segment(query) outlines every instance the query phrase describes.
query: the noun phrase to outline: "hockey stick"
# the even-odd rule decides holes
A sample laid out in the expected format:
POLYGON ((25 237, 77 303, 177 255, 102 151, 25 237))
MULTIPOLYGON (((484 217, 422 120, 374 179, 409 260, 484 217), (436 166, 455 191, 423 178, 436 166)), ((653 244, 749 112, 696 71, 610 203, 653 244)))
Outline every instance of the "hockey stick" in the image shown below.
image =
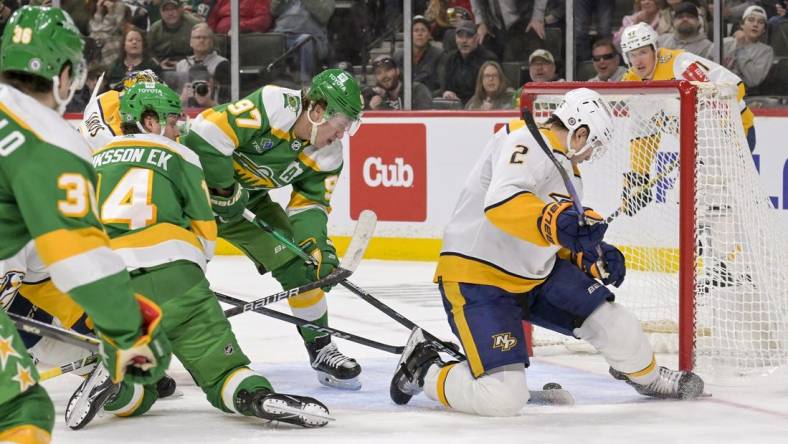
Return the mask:
MULTIPOLYGON (((359 217, 351 241, 339 266, 328 275, 316 281, 291 289, 282 291, 229 309, 224 312, 226 317, 234 316, 247 311, 252 311, 263 306, 293 297, 304 292, 327 286, 335 285, 348 278, 353 273, 360 263, 376 226, 376 215, 370 211, 363 211, 359 217)), ((245 209, 244 217, 248 211, 254 220, 254 214, 245 209)), ((312 261, 312 256, 306 256, 312 261)))
MULTIPOLYGON (((362 289, 346 279, 337 282, 353 293, 357 295, 390 317, 409 329, 413 329, 417 325, 396 311, 387 306, 362 289)), ((255 216, 251 211, 245 210, 242 217, 269 233, 275 238, 296 254, 307 262, 317 266, 316 260, 305 252, 298 246, 286 237, 277 232, 276 230, 264 221, 255 216)), ((466 359, 464 355, 428 332, 424 331, 425 338, 435 345, 438 350, 448 354, 454 358, 462 360, 466 359)), ((371 211, 365 210, 359 217, 359 222, 366 212, 373 213, 371 211)))
MULTIPOLYGON (((527 107, 523 107, 521 111, 522 117, 529 131, 540 147, 556 168, 561 176, 568 193, 569 193, 575 210, 578 214, 578 224, 582 227, 588 225, 588 221, 585 219, 583 207, 578 194, 567 172, 558 161, 544 140, 535 123, 533 116, 527 107)), ((601 246, 597 245, 596 250, 599 258, 596 264, 602 278, 607 278, 608 274, 605 269, 603 255, 601 246)))
POLYGON ((6 313, 14 323, 17 329, 32 334, 43 337, 50 337, 69 344, 86 349, 94 353, 98 352, 100 344, 98 339, 32 319, 23 317, 13 313, 6 313))
POLYGON ((98 362, 98 355, 93 354, 83 358, 52 368, 45 370, 39 372, 39 381, 43 381, 87 367, 98 362))
MULTIPOLYGON (((373 348, 395 354, 401 354, 404 350, 404 346, 396 346, 385 344, 333 328, 316 325, 309 321, 264 307, 257 307, 253 310, 258 313, 312 330, 319 333, 324 333, 353 342, 373 348)), ((218 299, 223 302, 237 306, 244 305, 245 301, 222 293, 214 292, 218 299)))

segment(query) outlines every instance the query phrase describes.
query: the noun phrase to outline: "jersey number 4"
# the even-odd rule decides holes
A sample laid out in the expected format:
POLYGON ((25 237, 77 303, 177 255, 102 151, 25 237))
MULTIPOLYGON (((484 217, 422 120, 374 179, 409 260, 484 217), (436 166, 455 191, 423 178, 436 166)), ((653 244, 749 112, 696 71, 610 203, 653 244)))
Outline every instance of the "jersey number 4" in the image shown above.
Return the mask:
POLYGON ((126 224, 132 230, 143 228, 156 222, 157 208, 152 201, 152 189, 154 172, 148 169, 140 168, 130 168, 116 185, 102 204, 100 213, 102 224, 126 224))

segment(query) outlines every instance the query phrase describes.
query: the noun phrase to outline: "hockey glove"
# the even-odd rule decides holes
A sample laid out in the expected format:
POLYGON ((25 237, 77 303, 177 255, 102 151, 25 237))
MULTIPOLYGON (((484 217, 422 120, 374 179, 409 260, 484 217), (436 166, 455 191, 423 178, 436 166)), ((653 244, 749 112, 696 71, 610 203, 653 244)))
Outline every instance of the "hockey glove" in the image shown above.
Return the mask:
MULTIPOLYGON (((339 265, 339 260, 334 246, 330 239, 326 239, 321 242, 317 242, 316 238, 312 237, 301 242, 299 245, 301 249, 311 256, 316 260, 316 268, 313 264, 313 271, 316 280, 320 279, 326 276, 336 269, 339 265)), ((333 286, 321 288, 326 292, 330 291, 333 286)))
POLYGON ((589 208, 585 208, 583 215, 585 222, 584 226, 579 224, 578 214, 571 202, 563 201, 545 205, 542 214, 537 220, 538 229, 548 243, 565 247, 574 253, 593 250, 597 244, 601 242, 608 225, 604 221, 601 215, 589 208))
POLYGON ((171 346, 161 326, 162 314, 161 308, 152 301, 136 293, 135 298, 139 305, 143 321, 142 328, 142 334, 130 348, 122 348, 111 338, 99 333, 99 337, 102 341, 100 353, 114 383, 118 383, 122 380, 132 383, 149 384, 156 383, 164 374, 169 365, 171 358, 171 346))
POLYGON ((624 181, 622 193, 622 211, 628 216, 634 215, 650 203, 653 199, 653 194, 651 186, 647 186, 650 179, 648 174, 643 174, 629 170, 629 172, 624 173, 624 181))
POLYGON ((249 192, 236 181, 231 188, 219 190, 211 188, 210 199, 213 211, 222 223, 227 223, 236 221, 242 218, 243 212, 247 205, 249 200, 249 192))
POLYGON ((593 278, 601 280, 603 284, 618 287, 623 283, 626 273, 625 257, 616 247, 601 241, 600 246, 605 270, 607 273, 607 277, 603 278, 600 273, 597 264, 599 260, 599 256, 595 249, 590 250, 585 252, 573 253, 571 257, 573 262, 583 271, 593 278))

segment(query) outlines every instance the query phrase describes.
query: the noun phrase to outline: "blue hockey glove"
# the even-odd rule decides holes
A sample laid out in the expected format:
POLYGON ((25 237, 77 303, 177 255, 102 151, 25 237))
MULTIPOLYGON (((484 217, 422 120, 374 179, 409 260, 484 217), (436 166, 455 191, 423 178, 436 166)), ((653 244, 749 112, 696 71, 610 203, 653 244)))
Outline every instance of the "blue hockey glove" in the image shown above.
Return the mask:
POLYGON ((585 208, 583 214, 586 224, 581 226, 578 222, 578 214, 569 200, 548 204, 542 209, 542 214, 537 221, 537 225, 544 239, 551 244, 565 247, 574 253, 594 250, 597 244, 601 242, 608 226, 601 215, 589 208, 585 208))
POLYGON ((603 284, 618 287, 623 283, 626 273, 625 256, 614 246, 604 242, 600 242, 600 246, 604 263, 604 268, 607 273, 607 277, 602 277, 597 265, 599 260, 599 256, 595 249, 587 251, 572 254, 572 260, 580 269, 593 278, 601 280, 603 284))

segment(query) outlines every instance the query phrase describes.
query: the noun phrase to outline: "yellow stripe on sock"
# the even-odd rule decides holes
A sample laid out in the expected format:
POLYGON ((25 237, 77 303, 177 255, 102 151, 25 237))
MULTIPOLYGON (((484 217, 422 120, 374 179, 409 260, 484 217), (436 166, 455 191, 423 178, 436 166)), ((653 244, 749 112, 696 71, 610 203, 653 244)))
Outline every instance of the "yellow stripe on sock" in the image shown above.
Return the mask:
POLYGON ((51 441, 51 436, 49 432, 39 427, 27 424, 16 426, 0 432, 0 442, 4 443, 25 444, 49 444, 51 441))
POLYGON ((647 375, 653 371, 656 367, 656 360, 654 355, 652 355, 652 359, 649 365, 643 369, 632 373, 628 373, 627 375, 630 379, 633 378, 638 378, 647 375))
POLYGON ((445 384, 449 371, 457 364, 455 363, 442 367, 439 373, 437 383, 437 393, 438 399, 443 405, 447 407, 451 407, 446 396, 445 391, 445 384))
POLYGON ((319 303, 324 296, 324 291, 321 289, 314 289, 290 298, 288 298, 288 304, 293 308, 307 308, 319 303))

